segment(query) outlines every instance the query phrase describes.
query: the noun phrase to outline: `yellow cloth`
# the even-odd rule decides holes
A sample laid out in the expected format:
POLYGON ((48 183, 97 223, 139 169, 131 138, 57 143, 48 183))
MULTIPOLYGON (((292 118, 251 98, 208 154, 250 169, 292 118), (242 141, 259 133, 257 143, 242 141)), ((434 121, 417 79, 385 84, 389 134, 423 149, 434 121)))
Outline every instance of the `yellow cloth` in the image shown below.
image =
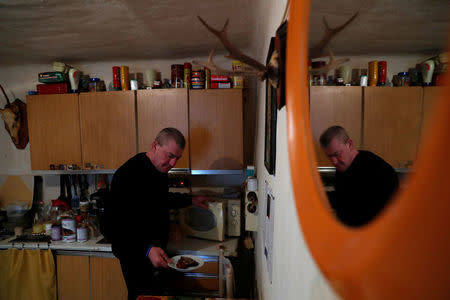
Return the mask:
POLYGON ((50 250, 29 250, 9 249, 0 251, 0 300, 21 300, 25 299, 34 300, 57 300, 56 285, 56 276, 54 260, 50 250))

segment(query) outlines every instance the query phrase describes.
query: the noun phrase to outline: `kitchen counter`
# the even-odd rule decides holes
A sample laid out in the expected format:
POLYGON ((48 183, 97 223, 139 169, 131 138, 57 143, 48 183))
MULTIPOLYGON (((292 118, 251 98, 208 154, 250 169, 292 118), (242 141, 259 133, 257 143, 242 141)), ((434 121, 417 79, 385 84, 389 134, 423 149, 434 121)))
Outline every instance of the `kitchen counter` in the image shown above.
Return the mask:
MULTIPOLYGON (((219 256, 219 249, 223 246, 224 252, 224 256, 237 256, 237 249, 239 238, 228 238, 222 242, 212 241, 188 237, 184 237, 179 240, 169 242, 167 249, 169 253, 174 255, 179 254, 190 254, 194 255, 219 256)), ((97 242, 104 238, 100 236, 81 243, 77 242, 67 243, 61 241, 41 242, 25 242, 13 243, 10 241, 16 238, 14 236, 7 239, 0 241, 0 250, 3 249, 15 248, 20 249, 49 249, 54 250, 100 252, 107 252, 111 253, 111 244, 97 244, 97 242)))

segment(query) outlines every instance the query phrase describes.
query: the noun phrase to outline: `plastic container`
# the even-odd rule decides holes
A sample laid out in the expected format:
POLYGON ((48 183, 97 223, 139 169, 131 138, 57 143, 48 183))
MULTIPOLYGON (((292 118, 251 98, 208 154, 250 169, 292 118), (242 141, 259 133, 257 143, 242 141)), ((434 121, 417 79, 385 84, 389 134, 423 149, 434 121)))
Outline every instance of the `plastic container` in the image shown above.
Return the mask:
POLYGON ((120 72, 121 84, 122 90, 129 90, 129 67, 127 66, 121 66, 120 68, 120 72))
POLYGON ((370 63, 369 61, 369 65, 368 82, 369 86, 377 86, 378 80, 378 61, 371 61, 370 63))

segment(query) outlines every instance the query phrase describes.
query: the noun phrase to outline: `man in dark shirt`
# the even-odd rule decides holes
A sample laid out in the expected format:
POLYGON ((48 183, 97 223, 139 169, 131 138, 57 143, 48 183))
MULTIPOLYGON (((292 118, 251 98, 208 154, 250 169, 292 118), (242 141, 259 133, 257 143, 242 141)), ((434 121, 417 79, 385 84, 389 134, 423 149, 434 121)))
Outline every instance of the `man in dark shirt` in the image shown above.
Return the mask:
POLYGON ((372 220, 385 206, 391 198, 398 186, 398 177, 394 169, 386 162, 381 158, 371 152, 362 150, 356 150, 345 129, 339 126, 332 126, 323 133, 320 138, 321 145, 325 153, 336 168, 335 183, 335 192, 330 194, 330 202, 338 218, 344 223, 350 226, 360 226, 365 224, 372 220))
POLYGON ((192 196, 185 194, 168 192, 168 173, 182 155, 185 145, 185 140, 182 134, 175 128, 166 128, 159 132, 148 152, 138 154, 131 158, 116 171, 112 180, 110 197, 105 209, 106 219, 105 234, 111 242, 114 255, 120 260, 122 270, 128 291, 128 299, 133 299, 142 294, 164 294, 169 286, 167 279, 169 270, 167 270, 170 260, 165 251, 169 236, 169 209, 185 207, 193 204, 207 209, 206 203, 211 198, 203 196, 192 196))

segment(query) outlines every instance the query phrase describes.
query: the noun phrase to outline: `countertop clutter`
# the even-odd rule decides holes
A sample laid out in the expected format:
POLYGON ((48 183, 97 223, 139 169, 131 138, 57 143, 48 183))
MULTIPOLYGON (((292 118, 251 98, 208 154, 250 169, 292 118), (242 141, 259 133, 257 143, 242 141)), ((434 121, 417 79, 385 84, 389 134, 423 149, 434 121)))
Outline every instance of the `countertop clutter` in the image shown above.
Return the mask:
MULTIPOLYGON (((238 238, 229 238, 222 242, 211 241, 188 237, 184 237, 176 241, 170 241, 167 249, 170 254, 187 254, 213 256, 218 256, 221 248, 224 250, 224 256, 236 256, 237 254, 238 238)), ((85 242, 75 242, 69 243, 61 241, 37 242, 39 241, 27 242, 14 242, 12 241, 18 237, 13 236, 11 237, 0 241, 0 250, 12 248, 23 249, 48 249, 55 250, 78 251, 103 252, 112 252, 111 244, 107 243, 106 244, 102 243, 103 236, 92 238, 85 242)))

